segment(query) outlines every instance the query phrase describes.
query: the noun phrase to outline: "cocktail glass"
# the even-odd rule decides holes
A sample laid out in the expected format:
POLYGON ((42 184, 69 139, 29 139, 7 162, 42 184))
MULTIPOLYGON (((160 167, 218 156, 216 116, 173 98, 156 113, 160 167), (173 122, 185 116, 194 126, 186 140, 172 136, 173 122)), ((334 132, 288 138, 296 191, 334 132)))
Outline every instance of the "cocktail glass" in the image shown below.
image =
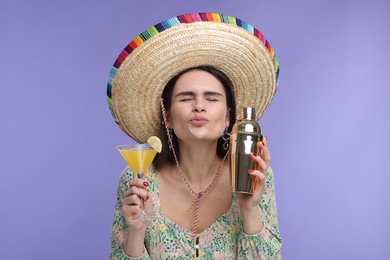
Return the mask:
MULTIPOLYGON (((156 150, 152 148, 149 144, 130 144, 126 145, 120 145, 116 146, 116 147, 120 153, 134 172, 138 178, 145 179, 145 172, 150 166, 157 152, 156 150)), ((141 200, 141 211, 138 218, 132 219, 128 221, 148 221, 152 219, 152 216, 147 213, 144 208, 144 202, 142 197, 141 200)))

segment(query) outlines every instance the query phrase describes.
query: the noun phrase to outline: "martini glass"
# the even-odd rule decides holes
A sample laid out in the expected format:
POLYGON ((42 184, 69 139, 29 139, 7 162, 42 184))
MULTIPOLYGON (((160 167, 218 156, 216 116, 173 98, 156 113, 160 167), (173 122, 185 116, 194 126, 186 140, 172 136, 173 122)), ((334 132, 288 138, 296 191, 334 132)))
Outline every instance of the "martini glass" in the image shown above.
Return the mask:
MULTIPOLYGON (((116 146, 116 147, 120 153, 134 172, 138 178, 145 179, 145 174, 144 176, 145 171, 149 168, 157 152, 156 150, 152 148, 149 144, 130 144, 126 145, 120 145, 116 146)), ((149 215, 148 215, 144 208, 144 202, 142 197, 141 199, 141 211, 138 218, 129 220, 130 221, 148 221, 153 218, 149 215)))

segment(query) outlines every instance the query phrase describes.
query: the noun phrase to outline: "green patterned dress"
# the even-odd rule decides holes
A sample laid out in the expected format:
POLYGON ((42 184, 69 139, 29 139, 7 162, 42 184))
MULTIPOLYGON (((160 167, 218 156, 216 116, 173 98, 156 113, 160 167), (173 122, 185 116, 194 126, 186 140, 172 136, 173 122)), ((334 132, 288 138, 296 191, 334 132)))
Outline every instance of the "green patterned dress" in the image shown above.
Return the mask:
POLYGON ((134 174, 130 168, 126 168, 121 174, 117 194, 117 199, 115 209, 111 241, 111 254, 110 259, 122 260, 127 259, 227 259, 281 259, 280 250, 282 242, 279 232, 274 189, 273 173, 270 167, 267 173, 265 190, 259 205, 263 213, 263 218, 264 228, 260 233, 252 235, 245 234, 243 231, 243 225, 238 202, 237 197, 233 194, 231 206, 228 211, 198 235, 199 241, 198 257, 196 257, 196 251, 195 244, 192 239, 192 232, 176 224, 164 216, 160 211, 159 189, 158 172, 150 168, 146 175, 149 183, 148 189, 149 195, 152 200, 154 215, 158 217, 151 221, 148 226, 145 237, 145 247, 143 255, 137 258, 128 256, 123 250, 122 244, 125 239, 127 230, 127 224, 122 214, 121 207, 121 201, 131 179, 134 178, 134 174))

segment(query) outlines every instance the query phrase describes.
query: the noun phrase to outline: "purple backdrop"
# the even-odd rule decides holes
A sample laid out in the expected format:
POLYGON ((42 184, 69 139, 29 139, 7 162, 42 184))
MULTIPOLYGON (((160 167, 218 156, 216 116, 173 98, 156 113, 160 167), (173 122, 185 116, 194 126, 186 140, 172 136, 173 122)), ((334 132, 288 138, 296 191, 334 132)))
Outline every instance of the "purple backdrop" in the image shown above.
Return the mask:
POLYGON ((1 203, 0 226, 0 259, 107 259, 109 254, 111 224, 119 173, 126 165, 113 146, 130 141, 113 122, 106 103, 106 84, 111 67, 116 57, 129 41, 149 26, 182 13, 207 11, 224 13, 244 19, 262 31, 273 46, 281 66, 281 79, 279 89, 272 105, 260 122, 268 138, 272 154, 281 233, 284 239, 283 254, 285 259, 390 259, 390 249, 388 245, 390 193, 386 186, 390 182, 388 150, 390 143, 389 101, 390 95, 388 79, 390 38, 388 30, 390 5, 386 0, 349 1, 329 0, 230 1, 204 0, 180 1, 133 1, 129 0, 81 1, 46 1, 11 0, 3 2, 0 12, 0 78, 1 92, 0 127, 0 195, 1 203))

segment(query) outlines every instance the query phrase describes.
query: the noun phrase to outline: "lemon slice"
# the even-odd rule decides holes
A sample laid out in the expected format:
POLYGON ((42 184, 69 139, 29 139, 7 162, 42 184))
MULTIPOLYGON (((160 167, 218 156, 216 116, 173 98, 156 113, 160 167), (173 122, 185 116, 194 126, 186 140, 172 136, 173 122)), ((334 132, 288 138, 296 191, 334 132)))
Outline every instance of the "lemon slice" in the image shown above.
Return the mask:
POLYGON ((162 149, 162 143, 160 139, 156 136, 151 136, 147 141, 148 144, 159 153, 161 153, 162 149))

